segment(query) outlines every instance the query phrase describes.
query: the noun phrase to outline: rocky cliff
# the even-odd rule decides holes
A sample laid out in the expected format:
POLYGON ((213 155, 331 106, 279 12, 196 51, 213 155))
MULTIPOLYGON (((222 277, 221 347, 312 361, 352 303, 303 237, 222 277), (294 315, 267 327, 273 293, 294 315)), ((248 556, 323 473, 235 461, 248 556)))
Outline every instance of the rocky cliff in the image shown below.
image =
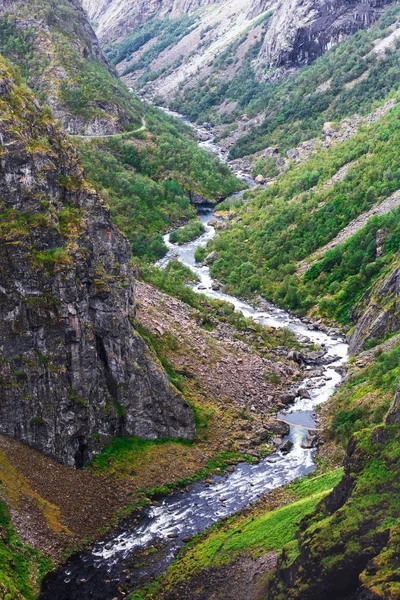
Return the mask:
POLYGON ((100 39, 104 42, 112 41, 127 34, 131 29, 156 15, 162 18, 168 16, 173 17, 180 14, 189 14, 201 7, 214 4, 217 0, 143 0, 133 3, 128 0, 100 0, 100 2, 93 0, 82 0, 82 5, 91 20, 96 27, 96 31, 100 39))
POLYGON ((400 268, 395 266, 387 276, 382 278, 370 289, 365 294, 352 313, 352 318, 356 323, 355 328, 350 338, 349 345, 350 353, 355 354, 360 351, 368 340, 382 341, 384 337, 397 332, 400 328, 400 268))
POLYGON ((165 372, 132 326, 135 296, 129 244, 111 223, 108 210, 96 194, 85 183, 76 150, 54 124, 48 108, 42 109, 30 93, 17 85, 2 62, 0 72, 0 159, 0 317, 3 324, 0 335, 0 432, 29 444, 69 465, 82 466, 113 436, 137 435, 149 439, 161 437, 190 437, 194 431, 193 415, 185 400, 170 384, 165 372))
POLYGON ((382 599, 393 600, 399 597, 398 566, 400 531, 398 504, 400 463, 398 450, 399 428, 380 426, 374 429, 362 431, 350 440, 344 463, 345 471, 344 477, 329 495, 317 506, 316 511, 301 521, 297 540, 284 549, 279 559, 276 573, 269 585, 268 598, 272 600, 289 599, 314 600, 321 597, 330 600, 377 600, 382 599))
POLYGON ((315 0, 307 0, 303 2, 296 0, 280 0, 277 5, 257 61, 258 70, 267 74, 268 69, 279 67, 291 68, 310 63, 321 55, 329 48, 348 35, 360 29, 370 26, 382 13, 391 0, 370 0, 361 3, 355 0, 348 1, 338 0, 333 1, 315 0))

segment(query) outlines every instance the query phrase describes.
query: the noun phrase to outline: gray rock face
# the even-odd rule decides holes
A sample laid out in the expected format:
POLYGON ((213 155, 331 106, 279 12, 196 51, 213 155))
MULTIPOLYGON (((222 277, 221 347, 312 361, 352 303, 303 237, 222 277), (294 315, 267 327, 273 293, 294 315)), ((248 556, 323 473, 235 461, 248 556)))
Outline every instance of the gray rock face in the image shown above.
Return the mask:
POLYGON ((175 16, 181 14, 189 14, 201 6, 213 4, 217 0, 140 0, 134 3, 129 0, 82 0, 82 5, 88 15, 97 25, 97 32, 102 41, 109 41, 121 35, 126 35, 128 30, 144 22, 156 14, 162 17, 169 16, 175 16))
POLYGON ((384 424, 389 425, 400 425, 400 385, 397 390, 391 406, 384 420, 384 424))
POLYGON ((164 437, 191 437, 194 431, 193 413, 185 400, 170 384, 167 376, 157 359, 133 328, 134 301, 135 297, 129 245, 110 220, 108 209, 84 181, 76 150, 43 114, 32 97, 17 90, 21 99, 17 109, 6 100, 14 90, 14 84, 0 62, 0 89, 2 117, 0 124, 1 159, 0 180, 0 367, 0 433, 24 442, 68 465, 82 466, 113 436, 137 435, 149 439, 164 437))
POLYGON ((332 1, 320 0, 280 0, 274 13, 258 59, 259 68, 283 67, 287 69, 310 63, 321 55, 334 44, 338 42, 344 37, 370 25, 379 18, 386 6, 392 3, 391 0, 368 0, 361 3, 355 0, 336 0, 332 1))
POLYGON ((361 299, 359 306, 353 312, 352 317, 357 323, 353 333, 349 341, 349 350, 351 354, 355 354, 362 349, 366 341, 371 338, 382 339, 387 332, 394 332, 400 329, 400 268, 395 268, 384 281, 379 283, 377 287, 367 292, 365 296, 361 299))

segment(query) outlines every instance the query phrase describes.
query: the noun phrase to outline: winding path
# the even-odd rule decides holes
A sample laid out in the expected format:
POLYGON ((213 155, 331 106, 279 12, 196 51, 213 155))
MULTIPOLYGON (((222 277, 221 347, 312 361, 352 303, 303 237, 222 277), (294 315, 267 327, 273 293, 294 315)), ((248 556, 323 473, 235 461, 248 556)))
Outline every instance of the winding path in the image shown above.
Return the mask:
POLYGON ((138 133, 146 130, 147 126, 146 120, 144 116, 142 116, 142 123, 141 127, 135 130, 128 132, 119 133, 113 134, 105 134, 83 135, 73 135, 72 137, 81 139, 85 140, 90 139, 117 138, 128 136, 132 134, 138 133))

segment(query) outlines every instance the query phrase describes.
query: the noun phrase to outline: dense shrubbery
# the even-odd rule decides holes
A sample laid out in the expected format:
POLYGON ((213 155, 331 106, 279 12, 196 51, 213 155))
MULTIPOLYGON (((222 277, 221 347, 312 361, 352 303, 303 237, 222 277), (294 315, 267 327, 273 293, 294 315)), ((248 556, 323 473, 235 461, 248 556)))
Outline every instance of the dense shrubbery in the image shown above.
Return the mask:
POLYGON ((28 76, 32 65, 35 52, 35 33, 33 28, 29 27, 23 30, 17 27, 13 18, 6 14, 0 21, 0 54, 6 57, 10 60, 19 65, 24 76, 28 76))
POLYGON ((374 218, 354 237, 327 253, 322 261, 312 266, 302 278, 296 274, 296 262, 305 258, 332 239, 339 231, 356 217, 400 188, 400 171, 398 165, 400 150, 400 110, 396 107, 380 122, 362 131, 347 142, 312 157, 305 164, 291 169, 272 186, 254 196, 244 209, 239 209, 240 223, 232 225, 212 242, 211 248, 218 251, 219 259, 212 266, 213 274, 226 282, 230 291, 245 296, 257 291, 273 301, 290 309, 306 311, 319 302, 321 314, 347 323, 350 310, 363 291, 381 271, 399 247, 400 235, 398 221, 399 211, 374 218), (343 165, 353 160, 345 178, 318 192, 312 186, 320 186, 343 165), (375 236, 380 227, 387 231, 384 258, 377 258, 375 236))
POLYGON ((201 236, 205 231, 205 227, 202 222, 198 221, 194 221, 176 230, 171 233, 169 239, 171 243, 176 243, 180 245, 187 243, 201 236))
POLYGON ((193 140, 186 137, 183 126, 150 107, 146 114, 148 132, 143 141, 137 142, 134 134, 79 142, 80 153, 86 170, 86 177, 100 191, 110 204, 112 217, 117 226, 126 234, 132 245, 133 255, 155 261, 164 255, 167 249, 160 234, 168 230, 172 226, 179 226, 182 222, 195 217, 195 211, 190 202, 190 196, 196 192, 209 199, 227 195, 242 185, 232 175, 227 167, 221 164, 210 154, 199 149, 193 140))

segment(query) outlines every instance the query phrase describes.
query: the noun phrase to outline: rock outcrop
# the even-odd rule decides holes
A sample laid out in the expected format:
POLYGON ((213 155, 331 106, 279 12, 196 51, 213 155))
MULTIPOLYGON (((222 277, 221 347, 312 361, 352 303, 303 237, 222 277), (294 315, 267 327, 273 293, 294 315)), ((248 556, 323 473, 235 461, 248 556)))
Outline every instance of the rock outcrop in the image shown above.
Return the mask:
POLYGON ((316 508, 315 512, 307 516, 301 521, 297 540, 282 550, 275 575, 270 581, 267 596, 271 600, 286 598, 290 600, 314 600, 319 597, 334 600, 349 598, 353 600, 380 599, 393 599, 398 597, 398 567, 399 533, 398 503, 400 466, 398 448, 399 428, 380 426, 370 431, 364 430, 350 440, 344 463, 344 476, 337 486, 316 508))
POLYGON ((377 20, 391 0, 369 0, 365 2, 337 0, 330 2, 323 0, 307 0, 303 2, 296 0, 280 0, 275 10, 257 61, 258 67, 260 72, 276 67, 291 68, 311 63, 333 45, 340 41, 346 36, 369 26, 377 20))
POLYGON ((349 350, 351 354, 355 354, 363 348, 368 339, 372 339, 381 340, 387 334, 394 333, 400 329, 400 268, 398 267, 393 269, 386 278, 380 280, 369 290, 365 294, 352 313, 352 319, 357 322, 349 341, 349 350))
POLYGON ((134 329, 132 320, 135 296, 129 244, 111 223, 107 207, 85 181, 76 150, 55 125, 48 109, 41 109, 31 93, 16 86, 4 63, 0 63, 0 317, 2 324, 0 335, 0 432, 30 445, 68 465, 82 466, 113 436, 137 435, 149 439, 164 437, 190 437, 194 431, 193 413, 185 400, 171 385, 161 365, 134 329))
POLYGON ((388 425, 400 425, 400 385, 397 390, 394 398, 390 408, 386 416, 385 415, 384 423, 388 425))

